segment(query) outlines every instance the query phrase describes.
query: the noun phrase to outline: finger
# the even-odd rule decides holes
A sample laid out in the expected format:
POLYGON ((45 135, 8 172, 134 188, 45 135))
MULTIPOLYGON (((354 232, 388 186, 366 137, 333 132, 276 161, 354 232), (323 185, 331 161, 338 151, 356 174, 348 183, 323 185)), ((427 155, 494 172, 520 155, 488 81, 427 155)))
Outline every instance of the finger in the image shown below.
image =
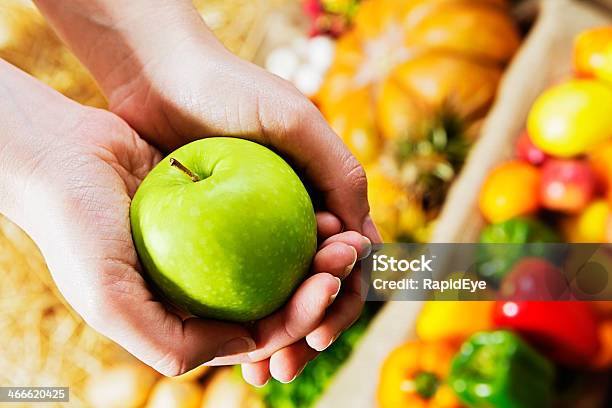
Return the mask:
MULTIPOLYGON (((265 124, 264 132, 268 137, 271 144, 298 166, 319 191, 323 194, 326 208, 339 217, 346 229, 362 232, 365 219, 369 212, 366 175, 361 165, 327 123, 317 108, 304 97, 296 94, 286 95, 287 100, 286 109, 270 109, 269 104, 263 103, 260 112, 260 123, 265 124)), ((279 99, 277 89, 269 90, 270 94, 264 97, 265 101, 279 99)))
POLYGON ((357 260, 358 254, 354 247, 345 244, 341 242, 334 242, 321 249, 314 257, 311 269, 313 274, 324 272, 326 272, 341 279, 343 279, 350 274, 357 260))
POLYGON ((358 284, 355 282, 360 282, 360 274, 356 273, 347 278, 347 284, 346 291, 341 294, 330 308, 323 322, 314 330, 306 336, 306 341, 310 347, 318 351, 322 351, 328 348, 339 336, 342 332, 350 327, 358 318, 363 308, 364 302, 358 289, 358 284))
POLYGON ((362 235, 354 231, 347 231, 334 235, 325 240, 320 246, 321 250, 326 247, 334 243, 340 242, 353 247, 357 251, 358 259, 362 259, 368 256, 372 248, 372 244, 369 238, 362 235))
POLYGON ((247 352, 255 348, 255 343, 248 332, 241 326, 214 321, 209 321, 197 318, 190 318, 183 322, 176 316, 168 314, 162 316, 163 306, 137 307, 128 312, 124 307, 123 312, 131 315, 114 321, 115 329, 109 330, 111 338, 115 340, 138 358, 166 376, 174 376, 182 374, 200 365, 208 362, 216 356, 228 356, 247 352), (132 311, 137 311, 141 322, 132 317, 132 311), (158 310, 147 310, 153 308, 158 310))
POLYGON ((363 232, 362 230, 363 235, 369 237, 372 242, 378 244, 383 243, 383 240, 375 224, 370 215, 368 215, 365 220, 363 226, 363 232))
POLYGON ((344 331, 350 327, 358 318, 363 307, 363 303, 359 297, 352 294, 339 297, 329 311, 329 316, 326 317, 320 326, 306 336, 306 340, 309 346, 318 351, 322 351, 328 348, 340 335, 344 331))
MULTIPOLYGON (((183 321, 180 317, 167 311, 163 304, 154 300, 152 294, 147 290, 142 277, 132 268, 120 276, 131 276, 111 285, 106 285, 101 293, 96 295, 98 304, 92 312, 85 313, 84 317, 94 328, 118 343, 139 359, 166 376, 174 376, 182 374, 220 355, 226 356, 243 353, 253 350, 256 345, 250 333, 240 325, 196 318, 189 318, 183 321)), ((106 272, 109 276, 118 276, 118 271, 106 272)))
POLYGON ((256 387, 262 387, 267 384, 267 383, 271 377, 270 372, 269 366, 270 360, 266 359, 261 361, 253 363, 245 363, 241 365, 242 375, 245 381, 250 384, 256 387))
POLYGON ((302 372, 308 362, 315 358, 319 353, 308 346, 303 339, 274 353, 269 360, 269 371, 273 378, 283 383, 290 383, 302 372))
POLYGON ((270 316, 256 323, 254 331, 258 346, 257 350, 249 353, 249 358, 253 361, 258 361, 269 357, 278 350, 296 342, 304 337, 318 326, 325 316, 325 311, 333 302, 339 292, 341 280, 327 273, 320 273, 310 277, 303 283, 285 306, 270 316))
POLYGON ((334 215, 326 211, 316 212, 316 218, 319 238, 325 239, 329 237, 342 231, 342 224, 340 220, 334 215))

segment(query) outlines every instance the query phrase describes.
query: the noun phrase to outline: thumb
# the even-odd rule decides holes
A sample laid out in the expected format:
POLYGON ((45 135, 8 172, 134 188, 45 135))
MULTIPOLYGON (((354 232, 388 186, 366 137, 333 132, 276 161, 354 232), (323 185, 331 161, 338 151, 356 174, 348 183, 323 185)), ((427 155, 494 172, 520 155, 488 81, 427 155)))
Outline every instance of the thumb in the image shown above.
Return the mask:
POLYGON ((289 158, 297 165, 323 196, 327 209, 339 217, 346 229, 353 230, 365 235, 373 242, 380 242, 380 237, 369 216, 369 206, 367 194, 367 179, 363 167, 329 126, 317 108, 304 97, 297 96, 298 102, 284 104, 288 108, 275 110, 276 114, 281 113, 284 117, 279 120, 285 128, 278 132, 266 132, 270 135, 269 140, 274 147, 289 158))
POLYGON ((155 301, 145 288, 140 286, 128 291, 132 296, 125 296, 125 292, 121 293, 105 294, 106 301, 101 302, 94 313, 84 316, 86 321, 97 330, 119 344, 136 357, 156 370, 166 376, 174 376, 182 374, 219 356, 226 356, 249 352, 255 350, 256 344, 248 330, 240 325, 192 317, 183 320, 179 316, 168 311, 162 303, 155 301), (145 299, 138 295, 139 292, 145 295, 145 299))

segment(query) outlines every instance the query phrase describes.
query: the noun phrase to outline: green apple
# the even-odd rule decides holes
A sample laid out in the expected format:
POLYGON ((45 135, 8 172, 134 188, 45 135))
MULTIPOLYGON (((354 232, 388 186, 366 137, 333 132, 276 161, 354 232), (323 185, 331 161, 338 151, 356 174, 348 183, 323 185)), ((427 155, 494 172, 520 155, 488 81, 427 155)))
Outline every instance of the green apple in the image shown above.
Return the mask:
POLYGON ((132 202, 130 214, 133 237, 140 260, 153 283, 174 304, 198 316, 240 322, 260 319, 283 305, 308 272, 317 244, 316 223, 312 202, 301 180, 290 166, 278 155, 262 145, 238 138, 215 137, 195 141, 178 149, 160 162, 141 183, 132 202))

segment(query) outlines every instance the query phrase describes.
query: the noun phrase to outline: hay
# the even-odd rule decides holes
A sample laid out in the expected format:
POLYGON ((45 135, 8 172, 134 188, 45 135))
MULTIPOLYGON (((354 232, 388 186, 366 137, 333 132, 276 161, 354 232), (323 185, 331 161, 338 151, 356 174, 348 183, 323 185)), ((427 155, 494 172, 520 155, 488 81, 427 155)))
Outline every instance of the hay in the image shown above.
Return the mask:
POLYGON ((223 0, 194 0, 194 4, 207 24, 230 50, 241 57, 248 60, 254 60, 260 47, 270 32, 277 28, 272 24, 268 24, 268 18, 275 12, 282 9, 286 6, 294 5, 301 0, 235 0, 231 1, 223 0))
MULTIPOLYGON (((0 351, 0 386, 70 386, 70 406, 85 406, 84 389, 87 379, 102 372, 104 367, 125 360, 133 360, 125 351, 89 328, 65 302, 56 287, 36 246, 22 230, 0 215, 0 351)), ((74 56, 64 47, 28 0, 2 0, 0 7, 0 57, 20 68, 71 98, 87 105, 105 107, 105 101, 91 77, 74 56)), ((196 6, 206 21, 229 49, 246 59, 254 59, 265 37, 275 28, 266 23, 266 16, 274 9, 300 0, 195 0, 196 6)), ((20 407, 29 406, 21 402, 20 407)))
POLYGON ((0 382, 1 386, 71 386, 71 405, 83 405, 82 387, 89 376, 96 375, 105 364, 128 357, 121 349, 89 328, 71 308, 67 306, 54 284, 38 249, 25 233, 5 218, 0 216, 0 274, 2 281, 0 296, 0 382))
POLYGON ((2 0, 0 7, 0 57, 32 75, 70 98, 92 106, 102 107, 106 105, 105 100, 90 75, 80 63, 58 39, 34 7, 22 0, 2 0))
MULTIPOLYGON (((25 0, 3 0, 0 6, 0 57, 32 75, 70 98, 85 104, 97 107, 106 107, 106 102, 92 78, 72 53, 64 46, 30 2, 25 0)), ((266 20, 276 10, 291 4, 295 5, 300 0, 195 0, 194 4, 207 23, 224 44, 233 52, 245 59, 253 60, 265 39, 275 27, 266 20)))

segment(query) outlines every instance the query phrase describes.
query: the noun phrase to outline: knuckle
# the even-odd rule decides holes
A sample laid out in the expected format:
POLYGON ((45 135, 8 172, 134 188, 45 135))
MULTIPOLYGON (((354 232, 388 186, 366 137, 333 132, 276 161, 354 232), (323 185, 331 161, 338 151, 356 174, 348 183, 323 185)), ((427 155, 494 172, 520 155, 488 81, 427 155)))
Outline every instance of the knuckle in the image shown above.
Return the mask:
POLYGON ((361 244, 363 239, 361 234, 355 231, 347 231, 343 233, 343 237, 345 238, 345 242, 344 243, 348 245, 361 244))
POLYGON ((367 192, 367 178, 366 173, 362 165, 351 155, 347 160, 346 166, 347 170, 346 175, 347 180, 351 189, 361 195, 366 196, 367 192))

